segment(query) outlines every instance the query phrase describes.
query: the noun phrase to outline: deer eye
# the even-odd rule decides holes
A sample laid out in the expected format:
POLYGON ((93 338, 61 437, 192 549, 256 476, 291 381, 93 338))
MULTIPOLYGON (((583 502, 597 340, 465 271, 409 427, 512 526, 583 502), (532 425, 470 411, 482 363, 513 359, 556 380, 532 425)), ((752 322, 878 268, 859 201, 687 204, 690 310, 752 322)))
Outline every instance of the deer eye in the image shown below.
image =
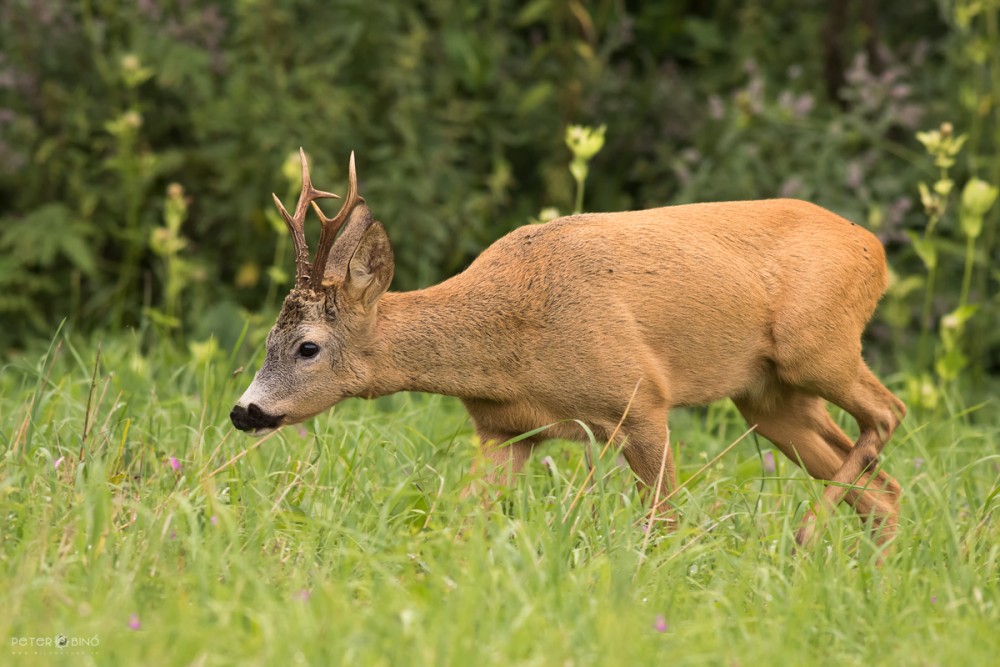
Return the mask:
POLYGON ((319 351, 319 346, 312 342, 303 342, 298 349, 298 356, 305 358, 313 358, 319 351))

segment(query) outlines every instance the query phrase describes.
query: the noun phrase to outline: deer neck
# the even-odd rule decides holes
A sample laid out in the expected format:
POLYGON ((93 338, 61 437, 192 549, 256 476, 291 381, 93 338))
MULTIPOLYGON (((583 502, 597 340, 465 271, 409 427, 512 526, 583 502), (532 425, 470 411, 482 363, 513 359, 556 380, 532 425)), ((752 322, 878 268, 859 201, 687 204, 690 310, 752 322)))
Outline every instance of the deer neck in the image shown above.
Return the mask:
POLYGON ((501 399, 511 370, 497 361, 503 357, 490 343, 497 315, 486 311, 473 295, 449 285, 450 281, 427 289, 410 292, 387 293, 379 300, 371 360, 372 396, 386 395, 400 391, 419 391, 466 398, 501 399))

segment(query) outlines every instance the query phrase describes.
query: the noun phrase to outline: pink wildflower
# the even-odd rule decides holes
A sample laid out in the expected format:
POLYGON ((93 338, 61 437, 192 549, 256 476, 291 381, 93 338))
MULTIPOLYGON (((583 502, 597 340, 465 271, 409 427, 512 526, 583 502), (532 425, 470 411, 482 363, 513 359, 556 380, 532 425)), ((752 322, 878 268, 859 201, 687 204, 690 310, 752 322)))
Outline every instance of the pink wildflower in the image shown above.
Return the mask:
POLYGON ((773 474, 776 469, 776 463, 773 451, 771 450, 767 450, 762 455, 762 469, 764 473, 773 474))
POLYGON ((653 626, 656 632, 663 633, 667 632, 669 627, 664 615, 662 614, 658 614, 655 621, 654 626, 653 626))

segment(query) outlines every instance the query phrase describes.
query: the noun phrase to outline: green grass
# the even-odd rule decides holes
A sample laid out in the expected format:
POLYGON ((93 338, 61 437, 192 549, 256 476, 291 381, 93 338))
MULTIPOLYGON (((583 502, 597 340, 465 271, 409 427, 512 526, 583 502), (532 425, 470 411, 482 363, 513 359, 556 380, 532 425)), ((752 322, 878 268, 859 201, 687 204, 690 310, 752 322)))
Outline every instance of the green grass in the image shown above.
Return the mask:
MULTIPOLYGON (((777 471, 764 475, 758 453, 771 445, 748 438, 679 493, 683 515, 677 533, 646 536, 630 473, 613 460, 598 460, 596 483, 572 505, 585 475, 582 446, 555 442, 538 451, 525 475, 491 511, 460 495, 475 449, 470 422, 454 399, 404 395, 373 402, 349 402, 300 428, 286 428, 263 443, 232 431, 226 413, 251 378, 232 372, 252 356, 196 351, 195 357, 163 347, 146 354, 135 336, 104 341, 100 366, 94 375, 95 345, 72 338, 60 342, 58 352, 17 358, 3 367, 0 386, 0 649, 2 664, 630 665, 635 664, 735 665, 822 664, 993 665, 1000 654, 999 418, 995 401, 966 415, 954 406, 936 415, 909 415, 883 458, 906 492, 897 547, 880 569, 863 527, 846 508, 828 520, 816 549, 794 555, 792 535, 800 516, 822 489, 779 456, 777 471), (58 636, 99 641, 97 647, 14 647, 11 639, 58 636)), ((721 403, 701 411, 677 413, 672 423, 683 480, 746 430, 732 407, 721 403)))

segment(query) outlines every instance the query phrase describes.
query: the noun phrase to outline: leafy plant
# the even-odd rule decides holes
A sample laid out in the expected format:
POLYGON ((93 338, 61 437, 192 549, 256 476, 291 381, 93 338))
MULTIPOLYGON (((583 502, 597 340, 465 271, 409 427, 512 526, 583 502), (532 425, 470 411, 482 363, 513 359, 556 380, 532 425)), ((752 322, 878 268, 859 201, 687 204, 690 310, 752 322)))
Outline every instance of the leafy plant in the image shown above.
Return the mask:
POLYGON ((578 214, 582 212, 586 181, 589 173, 589 163, 604 145, 606 126, 602 125, 596 128, 572 125, 567 128, 565 141, 573 156, 569 169, 576 184, 576 194, 573 212, 578 214))
MULTIPOLYGON (((602 125, 597 128, 578 125, 571 125, 566 128, 565 137, 565 142, 572 156, 569 166, 569 171, 576 183, 576 193, 573 214, 583 213, 583 203, 586 183, 589 173, 589 163, 604 145, 606 126, 602 125)), ((547 222, 562 215, 557 207, 551 206, 542 209, 537 217, 530 220, 536 224, 547 222)))
POLYGON ((163 260, 161 280, 163 286, 162 309, 150 308, 147 312, 155 322, 169 330, 179 328, 181 324, 181 310, 180 301, 181 293, 191 280, 193 273, 193 264, 182 257, 182 251, 189 245, 189 241, 181 233, 181 227, 186 219, 189 205, 182 186, 176 182, 167 187, 167 195, 164 208, 164 225, 153 229, 149 241, 150 249, 163 260))

